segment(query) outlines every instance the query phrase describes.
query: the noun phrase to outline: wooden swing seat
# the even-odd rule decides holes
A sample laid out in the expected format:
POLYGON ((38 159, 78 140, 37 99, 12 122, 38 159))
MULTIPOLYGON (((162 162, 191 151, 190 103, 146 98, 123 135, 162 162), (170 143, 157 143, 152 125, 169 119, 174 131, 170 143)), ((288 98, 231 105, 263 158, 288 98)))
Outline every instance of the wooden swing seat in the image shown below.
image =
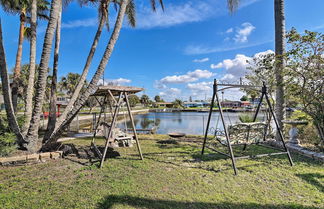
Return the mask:
POLYGON ((109 146, 112 147, 132 147, 133 141, 133 136, 127 134, 123 132, 118 128, 114 128, 111 135, 112 137, 108 139, 108 137, 109 129, 111 128, 109 124, 106 122, 101 122, 101 124, 103 127, 103 135, 106 140, 108 140, 109 146))
MULTIPOLYGON (((252 122, 250 123, 240 123, 228 126, 228 132, 230 140, 231 145, 240 144, 253 144, 263 142, 265 141, 265 137, 267 125, 265 122, 252 122)), ((216 139, 223 145, 227 145, 227 141, 225 136, 223 136, 215 135, 216 139)))

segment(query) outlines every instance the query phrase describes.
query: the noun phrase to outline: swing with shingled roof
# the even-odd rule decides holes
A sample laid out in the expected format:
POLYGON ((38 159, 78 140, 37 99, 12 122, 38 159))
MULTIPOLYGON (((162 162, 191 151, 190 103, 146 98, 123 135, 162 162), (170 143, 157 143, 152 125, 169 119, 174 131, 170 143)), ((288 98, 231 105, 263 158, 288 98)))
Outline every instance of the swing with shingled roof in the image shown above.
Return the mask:
POLYGON ((131 147, 134 142, 136 143, 138 152, 141 160, 143 160, 143 156, 141 150, 134 122, 134 120, 129 102, 128 96, 139 92, 143 91, 143 88, 123 86, 117 86, 109 85, 107 86, 99 86, 94 94, 90 95, 95 98, 101 107, 100 112, 98 118, 95 122, 94 129, 93 138, 91 143, 91 147, 100 159, 100 168, 103 166, 107 153, 109 146, 110 148, 121 147, 131 147), (127 109, 128 114, 132 128, 133 135, 129 135, 127 132, 127 125, 125 131, 123 132, 116 127, 117 123, 116 123, 118 115, 120 114, 120 110, 123 105, 125 105, 127 109), (104 148, 103 153, 99 150, 95 142, 96 137, 101 130, 102 134, 106 142, 104 148), (106 121, 106 114, 107 104, 110 108, 111 112, 111 121, 109 122, 106 121), (99 100, 100 97, 104 99, 99 100), (104 118, 101 116, 104 115, 104 118))

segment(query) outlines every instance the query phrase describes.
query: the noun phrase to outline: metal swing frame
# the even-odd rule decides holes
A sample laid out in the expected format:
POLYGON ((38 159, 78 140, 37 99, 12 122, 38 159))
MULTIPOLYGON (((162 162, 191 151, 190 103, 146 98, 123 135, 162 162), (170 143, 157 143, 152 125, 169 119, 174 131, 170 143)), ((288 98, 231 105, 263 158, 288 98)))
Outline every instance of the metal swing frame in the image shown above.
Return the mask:
MULTIPOLYGON (((142 88, 131 87, 121 86, 99 86, 97 90, 93 95, 96 99, 101 107, 99 115, 97 120, 96 120, 91 146, 96 153, 100 159, 100 168, 102 168, 105 160, 109 145, 109 142, 112 138, 112 131, 116 124, 116 121, 119 114, 120 108, 124 100, 126 104, 128 115, 130 119, 134 138, 136 142, 138 153, 141 160, 143 160, 143 157, 141 149, 136 130, 133 116, 131 110, 130 104, 128 98, 129 94, 133 94, 139 92, 143 90, 142 88), (104 120, 106 120, 106 104, 108 99, 112 100, 113 104, 109 103, 111 109, 111 113, 112 119, 109 125, 110 126, 107 137, 105 137, 105 146, 102 154, 95 143, 95 139, 100 125, 102 114, 104 114, 104 120), (102 103, 98 98, 99 96, 104 98, 102 103)), ((108 125, 105 121, 104 123, 108 125)))
MULTIPOLYGON (((266 85, 263 82, 263 86, 259 86, 242 84, 218 84, 216 79, 214 79, 213 90, 213 94, 211 102, 210 107, 207 124, 205 132, 203 144, 201 154, 203 155, 206 147, 218 153, 226 156, 231 158, 233 170, 235 175, 239 174, 238 173, 236 165, 236 160, 239 159, 254 158, 268 156, 285 154, 288 158, 290 165, 293 166, 293 162, 289 150, 288 150, 284 140, 283 134, 272 108, 269 98, 266 85), (281 140, 284 150, 268 146, 266 147, 282 151, 280 152, 266 154, 262 154, 251 156, 245 156, 235 157, 233 151, 231 143, 230 136, 228 132, 227 126, 224 119, 224 116, 220 100, 219 99, 218 93, 227 89, 231 89, 232 88, 241 88, 246 89, 250 88, 255 89, 261 89, 261 97, 259 102, 255 113, 253 118, 253 122, 255 122, 257 118, 259 112, 264 98, 269 106, 269 110, 275 122, 276 128, 281 140), (207 136, 208 138, 208 132, 213 111, 213 108, 215 104, 215 99, 220 114, 221 120, 223 127, 227 145, 228 149, 228 154, 206 146, 207 136)), ((258 146, 262 144, 256 143, 258 146)))

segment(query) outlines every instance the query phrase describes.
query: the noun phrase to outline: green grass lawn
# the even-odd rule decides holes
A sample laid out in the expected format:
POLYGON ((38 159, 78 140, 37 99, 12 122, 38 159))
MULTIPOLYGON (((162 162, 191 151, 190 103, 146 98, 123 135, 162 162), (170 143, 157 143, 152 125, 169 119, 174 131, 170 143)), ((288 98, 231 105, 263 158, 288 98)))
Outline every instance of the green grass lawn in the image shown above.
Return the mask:
MULTIPOLYGON (((202 159, 200 155, 201 145, 197 142, 180 141, 176 144, 161 144, 156 141, 168 137, 156 136, 141 136, 141 143, 144 156, 144 161, 139 160, 135 147, 118 149, 122 157, 107 160, 102 170, 97 168, 98 162, 73 157, 57 160, 52 160, 41 164, 12 167, 0 167, 0 208, 143 208, 152 209, 169 208, 178 208, 182 209, 193 208, 312 208, 324 208, 324 165, 298 155, 292 155, 296 166, 290 167, 286 156, 275 156, 250 160, 241 160, 237 162, 239 175, 234 177, 230 160, 208 150, 202 159)), ((250 154, 270 152, 267 148, 251 146, 245 151, 250 154)), ((89 146, 90 139, 71 141, 79 147, 89 146)))

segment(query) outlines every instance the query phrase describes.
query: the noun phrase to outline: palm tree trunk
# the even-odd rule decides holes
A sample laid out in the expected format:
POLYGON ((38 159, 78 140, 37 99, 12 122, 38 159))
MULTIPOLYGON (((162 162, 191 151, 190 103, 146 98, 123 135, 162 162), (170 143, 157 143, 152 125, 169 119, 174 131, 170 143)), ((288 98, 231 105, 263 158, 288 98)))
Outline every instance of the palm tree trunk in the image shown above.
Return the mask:
POLYGON ((32 115, 32 109, 33 103, 32 98, 33 100, 34 86, 35 77, 36 65, 36 39, 37 19, 37 0, 32 0, 31 7, 31 29, 30 50, 30 60, 29 73, 27 90, 26 101, 24 116, 25 116, 25 123, 23 129, 23 135, 27 134, 28 129, 32 115))
POLYGON ((4 100, 7 117, 10 129, 14 132, 17 138, 17 144, 21 147, 22 147, 25 141, 23 135, 21 134, 19 126, 15 116, 13 107, 12 103, 9 79, 6 62, 4 49, 3 44, 2 34, 1 19, 0 20, 0 69, 1 77, 2 89, 4 100))
MULTIPOLYGON (((284 55, 285 51, 285 19, 284 4, 284 0, 274 0, 275 18, 275 46, 276 62, 275 67, 276 89, 276 104, 275 109, 276 115, 279 125, 282 130, 283 125, 282 121, 284 118, 284 90, 283 75, 283 71, 285 67, 284 55)), ((279 134, 277 132, 276 136, 276 140, 280 140, 279 134)))
POLYGON ((94 93, 97 88, 97 84, 105 69, 107 65, 115 45, 118 39, 121 30, 126 9, 129 0, 123 0, 120 6, 114 29, 111 36, 100 63, 85 92, 78 96, 78 98, 74 105, 72 110, 68 113, 67 117, 57 129, 53 133, 50 138, 47 142, 43 147, 44 150, 51 149, 51 145, 55 143, 60 136, 64 130, 71 122, 78 113, 89 97, 93 93, 94 93))
MULTIPOLYGON (((103 29, 105 23, 105 19, 104 15, 101 15, 101 16, 97 31, 90 50, 81 76, 77 86, 76 87, 71 97, 67 106, 60 117, 58 118, 57 122, 56 127, 59 127, 66 118, 68 114, 71 110, 72 109, 74 104, 78 97, 80 92, 82 89, 85 83, 88 72, 94 55, 103 29)), ((106 6, 109 6, 109 2, 108 0, 108 5, 106 6)))
POLYGON ((52 44, 58 17, 60 12, 60 0, 52 0, 49 20, 45 35, 42 54, 40 63, 38 71, 38 77, 36 87, 35 100, 34 98, 35 103, 29 128, 26 137, 28 143, 26 147, 29 151, 34 152, 38 151, 38 141, 39 143, 38 135, 38 131, 40 123, 40 116, 42 109, 45 93, 47 81, 49 61, 52 47, 52 44))
POLYGON ((56 30, 55 41, 54 57, 53 66, 53 72, 51 88, 50 105, 49 115, 47 127, 47 130, 44 137, 43 142, 47 141, 50 136, 54 130, 55 128, 57 117, 56 113, 57 111, 56 105, 57 97, 56 93, 57 91, 57 74, 58 70, 59 50, 60 45, 61 27, 61 23, 62 7, 62 3, 60 6, 60 12, 58 17, 56 30))
POLYGON ((23 46, 24 34, 26 18, 25 10, 23 9, 20 15, 20 24, 18 42, 18 47, 16 56, 16 60, 13 77, 12 90, 12 97, 13 107, 15 112, 17 111, 18 95, 18 90, 20 75, 21 68, 22 52, 23 46))

